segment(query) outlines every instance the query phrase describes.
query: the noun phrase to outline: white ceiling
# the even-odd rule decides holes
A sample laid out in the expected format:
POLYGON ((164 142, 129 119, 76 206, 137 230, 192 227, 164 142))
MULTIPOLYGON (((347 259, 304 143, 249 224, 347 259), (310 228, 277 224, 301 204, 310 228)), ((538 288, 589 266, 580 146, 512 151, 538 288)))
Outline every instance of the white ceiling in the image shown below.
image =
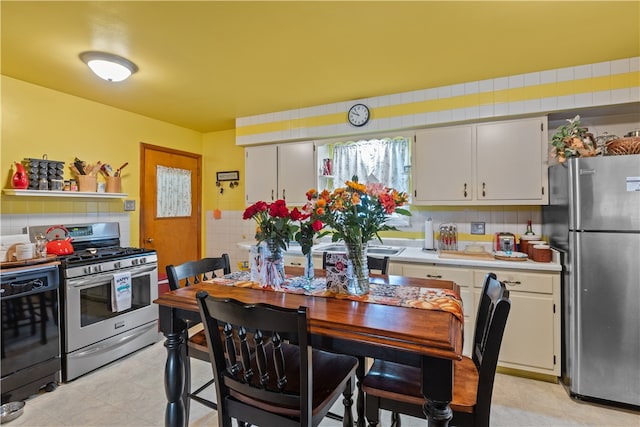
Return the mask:
POLYGON ((1 1, 1 74, 203 132, 235 128, 235 118, 265 113, 568 66, 640 56, 640 1, 499 2, 375 1, 338 2, 202 1, 66 1, 1 1), (109 83, 96 78, 78 58, 80 51, 101 50, 123 55, 138 65, 140 71, 123 83, 109 83))

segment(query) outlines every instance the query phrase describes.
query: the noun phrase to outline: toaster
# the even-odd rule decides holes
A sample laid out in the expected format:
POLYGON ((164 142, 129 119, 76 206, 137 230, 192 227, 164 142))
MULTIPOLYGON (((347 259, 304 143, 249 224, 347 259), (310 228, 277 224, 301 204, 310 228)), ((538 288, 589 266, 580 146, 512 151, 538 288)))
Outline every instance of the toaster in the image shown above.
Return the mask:
POLYGON ((498 251, 511 252, 516 251, 516 238, 513 233, 503 232, 498 232, 495 237, 494 246, 494 251, 498 251))

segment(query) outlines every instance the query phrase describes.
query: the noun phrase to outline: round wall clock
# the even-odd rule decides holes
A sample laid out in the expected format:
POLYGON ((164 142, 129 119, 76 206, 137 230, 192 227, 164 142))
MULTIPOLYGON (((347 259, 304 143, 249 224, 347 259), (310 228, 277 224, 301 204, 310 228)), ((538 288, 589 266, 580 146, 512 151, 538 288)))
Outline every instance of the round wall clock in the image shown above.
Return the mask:
POLYGON ((354 126, 359 127, 364 126, 368 122, 370 117, 370 113, 369 109, 366 105, 362 104, 355 104, 349 109, 348 114, 348 122, 354 126))

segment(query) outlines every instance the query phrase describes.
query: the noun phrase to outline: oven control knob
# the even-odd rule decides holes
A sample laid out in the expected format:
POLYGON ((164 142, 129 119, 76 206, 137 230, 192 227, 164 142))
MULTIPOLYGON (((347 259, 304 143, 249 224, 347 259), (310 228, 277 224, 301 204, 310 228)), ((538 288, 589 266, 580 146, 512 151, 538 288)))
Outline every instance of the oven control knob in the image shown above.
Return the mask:
POLYGON ((140 264, 145 264, 146 262, 146 258, 142 257, 144 258, 140 258, 140 264))
POLYGON ((89 274, 93 271, 91 271, 91 266, 88 266, 84 268, 84 272, 87 274, 89 274))
POLYGON ((95 267, 94 265, 94 272, 100 272, 102 271, 102 267, 100 265, 96 265, 95 267))
POLYGON ((115 262, 114 264, 114 268, 117 269, 121 268, 121 262, 115 262))
POLYGON ((134 258, 132 261, 132 265, 138 265, 139 261, 138 259, 134 258))

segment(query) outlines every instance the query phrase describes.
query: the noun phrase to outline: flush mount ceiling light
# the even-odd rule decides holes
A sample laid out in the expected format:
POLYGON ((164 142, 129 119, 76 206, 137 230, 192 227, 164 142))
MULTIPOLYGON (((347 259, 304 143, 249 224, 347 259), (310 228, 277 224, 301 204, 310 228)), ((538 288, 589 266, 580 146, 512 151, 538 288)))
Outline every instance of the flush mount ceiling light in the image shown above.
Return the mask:
POLYGON ((87 64, 92 71, 101 78, 108 81, 117 82, 125 80, 132 74, 138 71, 138 67, 132 62, 127 59, 117 55, 109 53, 94 51, 88 51, 80 54, 80 59, 87 64))

